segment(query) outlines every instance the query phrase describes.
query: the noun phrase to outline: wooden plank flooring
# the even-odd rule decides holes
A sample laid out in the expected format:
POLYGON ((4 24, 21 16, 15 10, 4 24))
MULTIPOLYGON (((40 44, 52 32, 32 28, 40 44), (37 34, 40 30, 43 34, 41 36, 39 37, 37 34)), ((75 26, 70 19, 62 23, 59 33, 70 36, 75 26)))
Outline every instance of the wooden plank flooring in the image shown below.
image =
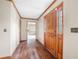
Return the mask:
POLYGON ((10 56, 8 56, 6 57, 0 58, 1 59, 11 59, 10 56))
POLYGON ((56 59, 42 46, 38 41, 34 41, 30 40, 31 41, 26 42, 28 41, 21 42, 21 43, 16 50, 11 58, 12 59, 56 59))

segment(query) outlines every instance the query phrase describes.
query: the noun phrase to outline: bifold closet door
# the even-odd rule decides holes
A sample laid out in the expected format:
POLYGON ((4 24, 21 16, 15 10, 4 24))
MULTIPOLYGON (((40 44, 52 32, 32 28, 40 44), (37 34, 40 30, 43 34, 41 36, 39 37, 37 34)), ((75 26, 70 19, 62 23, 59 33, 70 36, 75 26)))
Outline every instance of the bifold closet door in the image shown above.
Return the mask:
POLYGON ((57 23, 58 21, 57 26, 58 27, 57 32, 58 44, 58 52, 57 50, 58 54, 58 59, 62 59, 63 57, 63 25, 64 27, 63 20, 63 2, 62 4, 58 6, 57 11, 57 23))
POLYGON ((52 11, 54 12, 51 12, 47 15, 45 17, 45 21, 44 19, 45 23, 45 45, 48 50, 52 55, 56 56, 57 55, 56 52, 56 20, 55 22, 56 18, 56 11, 52 11))
POLYGON ((63 22, 63 4, 64 3, 60 4, 57 8, 53 10, 45 16, 44 23, 45 21, 44 25, 45 27, 44 31, 45 29, 44 36, 45 46, 51 54, 58 58, 58 59, 62 59, 63 53, 63 25, 64 27, 63 22))

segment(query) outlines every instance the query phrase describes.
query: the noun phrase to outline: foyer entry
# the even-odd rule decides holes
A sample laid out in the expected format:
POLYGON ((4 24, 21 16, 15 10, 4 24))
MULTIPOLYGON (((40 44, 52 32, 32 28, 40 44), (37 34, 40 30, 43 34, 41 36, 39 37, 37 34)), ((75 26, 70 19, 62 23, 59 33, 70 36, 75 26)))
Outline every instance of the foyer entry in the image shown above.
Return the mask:
POLYGON ((27 30, 26 35, 27 33, 26 37, 27 35, 27 41, 35 40, 36 38, 36 22, 34 21, 27 21, 27 28, 26 26, 27 30))

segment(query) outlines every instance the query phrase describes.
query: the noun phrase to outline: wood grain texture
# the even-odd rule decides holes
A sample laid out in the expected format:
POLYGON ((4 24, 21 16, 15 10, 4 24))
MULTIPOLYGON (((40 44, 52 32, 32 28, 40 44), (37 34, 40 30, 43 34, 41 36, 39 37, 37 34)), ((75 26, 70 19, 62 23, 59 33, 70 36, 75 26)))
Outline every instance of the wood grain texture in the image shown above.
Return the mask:
POLYGON ((45 42, 45 47, 47 48, 49 52, 57 58, 59 59, 63 59, 63 30, 64 26, 63 19, 64 21, 63 17, 63 1, 60 5, 46 15, 44 21, 45 22, 44 25, 45 27, 44 32, 45 30, 44 35, 44 42, 45 40, 44 44, 45 42), (59 28, 61 28, 62 31, 59 31, 59 28), (59 25, 59 23, 62 24, 61 27, 59 25), (62 13, 59 14, 60 11, 62 11, 62 13), (61 20, 61 22, 58 21, 61 20), (59 17, 60 17, 60 18, 59 19, 59 17))
POLYGON ((11 57, 9 56, 1 58, 0 59, 11 59, 11 57))
POLYGON ((42 17, 47 10, 57 1, 55 0, 46 8, 46 10, 39 16, 38 20, 42 17))
POLYGON ((45 24, 43 24, 47 27, 45 27, 45 31, 44 33, 45 35, 44 34, 45 41, 45 45, 47 49, 48 49, 50 53, 56 57, 57 57, 57 48, 56 50, 57 45, 56 32, 56 11, 54 11, 56 10, 52 11, 45 16, 45 21, 44 19, 45 24))
POLYGON ((16 50, 11 58, 12 59, 57 59, 55 58, 46 50, 45 49, 39 42, 30 40, 30 41, 21 42, 21 43, 16 50))

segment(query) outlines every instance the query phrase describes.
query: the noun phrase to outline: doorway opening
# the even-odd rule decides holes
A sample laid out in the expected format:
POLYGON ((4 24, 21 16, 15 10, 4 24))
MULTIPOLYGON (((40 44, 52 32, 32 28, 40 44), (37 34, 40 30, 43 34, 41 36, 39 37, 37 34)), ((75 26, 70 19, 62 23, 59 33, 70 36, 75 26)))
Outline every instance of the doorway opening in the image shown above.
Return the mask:
POLYGON ((36 22, 34 21, 27 21, 27 38, 28 42, 33 41, 36 39, 36 22))

